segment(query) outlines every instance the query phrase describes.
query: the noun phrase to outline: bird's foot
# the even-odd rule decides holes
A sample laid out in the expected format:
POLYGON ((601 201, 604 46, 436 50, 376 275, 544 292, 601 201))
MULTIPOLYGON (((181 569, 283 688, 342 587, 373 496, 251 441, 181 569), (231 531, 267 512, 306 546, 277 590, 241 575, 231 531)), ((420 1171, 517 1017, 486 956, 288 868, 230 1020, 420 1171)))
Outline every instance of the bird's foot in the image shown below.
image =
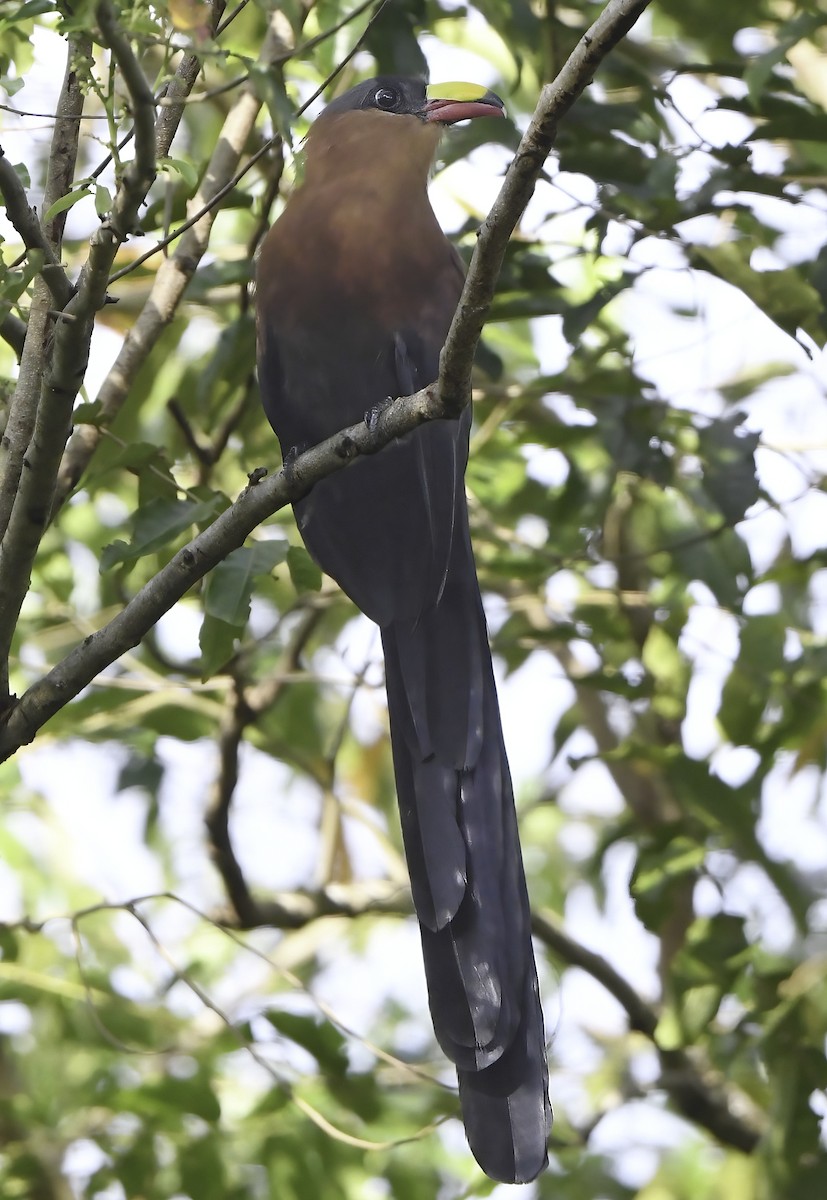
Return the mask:
POLYGON ((364 422, 366 426, 371 433, 375 431, 382 413, 393 403, 394 397, 389 396, 365 412, 364 417, 364 422))
POLYGON ((283 467, 289 469, 295 462, 309 447, 310 443, 299 443, 291 447, 283 457, 283 467))
POLYGON ((296 478, 295 468, 296 464, 302 455, 309 447, 309 443, 300 443, 290 447, 288 451, 283 455, 282 466, 282 471, 288 482, 292 482, 296 478))

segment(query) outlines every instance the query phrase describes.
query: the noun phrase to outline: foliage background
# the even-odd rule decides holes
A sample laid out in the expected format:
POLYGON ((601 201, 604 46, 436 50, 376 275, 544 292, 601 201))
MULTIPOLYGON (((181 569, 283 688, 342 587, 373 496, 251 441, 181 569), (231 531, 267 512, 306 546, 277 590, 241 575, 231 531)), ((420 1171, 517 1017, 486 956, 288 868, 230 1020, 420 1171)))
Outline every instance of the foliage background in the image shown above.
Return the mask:
MULTIPOLYGON (((470 488, 474 540, 499 664, 547 1011, 555 1123, 551 1171, 523 1194, 574 1200, 821 1198, 826 1175, 827 920, 825 454, 827 14, 820 3, 659 0, 609 58, 569 117, 508 257, 478 362, 470 488)), ((172 609, 149 636, 57 714, 2 770, 0 980, 0 1181, 6 1197, 449 1197, 493 1194, 464 1147, 452 1082, 431 1035, 395 813, 377 638, 306 556, 284 510, 172 609)), ((30 0, 0 7, 3 151, 54 238, 74 281, 123 181, 135 104, 99 33, 102 9, 114 14, 154 95, 188 68, 191 94, 134 233, 117 253, 111 303, 97 311, 92 359, 58 475, 57 513, 43 535, 12 645, 10 691, 19 695, 112 616, 278 452, 257 402, 249 289, 253 252, 294 175, 292 154, 318 105, 295 112, 358 43, 335 88, 377 72, 439 70, 488 83, 506 98, 510 121, 455 131, 445 143, 433 198, 465 257, 543 82, 552 79, 601 4, 393 0, 382 9, 332 0, 222 4, 30 0), (53 122, 53 113, 68 52, 85 100, 77 163, 66 200, 44 207, 53 122), (224 197, 218 214, 158 252, 156 245, 277 131, 282 136, 224 197)), ((53 305, 38 274, 45 260, 5 221, 0 278, 2 396, 11 398, 24 325, 53 305)))

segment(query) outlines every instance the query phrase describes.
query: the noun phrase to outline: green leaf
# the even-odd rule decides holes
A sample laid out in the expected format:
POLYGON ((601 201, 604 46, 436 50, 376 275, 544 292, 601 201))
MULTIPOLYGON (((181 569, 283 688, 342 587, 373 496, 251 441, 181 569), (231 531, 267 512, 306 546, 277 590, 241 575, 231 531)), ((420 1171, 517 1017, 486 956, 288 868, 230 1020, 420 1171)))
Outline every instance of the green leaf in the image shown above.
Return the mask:
POLYGON ((322 572, 304 548, 299 546, 291 546, 287 551, 286 560, 291 579, 297 593, 301 594, 310 591, 320 591, 322 584, 322 572))
POLYGON ((91 194, 91 187, 94 181, 88 178, 76 181, 72 189, 66 194, 55 201, 43 216, 43 221, 48 224, 54 217, 67 210, 91 194))
POLYGON ((780 26, 771 49, 755 58, 744 71, 743 78, 748 87, 751 100, 760 109, 762 98, 774 69, 785 60, 788 51, 804 38, 809 37, 825 23, 825 17, 821 14, 808 13, 804 12, 780 26))
POLYGON ((324 1071, 335 1076, 344 1075, 348 1068, 349 1062, 345 1049, 345 1040, 341 1033, 330 1023, 306 1016, 272 1008, 262 1014, 275 1029, 308 1051, 316 1060, 324 1071))
MULTIPOLYGON (((23 163, 13 164, 13 168, 24 188, 28 189, 31 188, 31 179, 27 165, 23 163)), ((20 80, 21 84, 26 81, 20 80)))
POLYGON ((221 501, 217 495, 205 501, 171 500, 156 496, 139 510, 133 522, 133 535, 130 542, 116 541, 105 548, 101 556, 100 569, 104 572, 119 564, 133 562, 145 555, 158 551, 196 524, 208 521, 218 515, 221 509, 221 501))
POLYGON ((643 664, 658 683, 671 688, 676 681, 681 682, 687 673, 687 664, 676 643, 661 626, 654 624, 650 627, 642 653, 643 664))
POLYGON ((107 188, 102 185, 98 184, 95 187, 95 206, 98 216, 104 217, 111 211, 113 203, 111 194, 107 188))
POLYGON ((55 6, 53 0, 27 0, 22 4, 15 9, 14 19, 17 23, 39 16, 54 12, 55 6))
POLYGON ((629 272, 624 272, 618 279, 605 284, 598 289, 592 297, 583 303, 573 306, 564 307, 563 326, 564 337, 572 344, 576 343, 588 328, 615 297, 633 285, 636 276, 629 272))
POLYGON ((706 854, 703 845, 684 836, 669 835, 665 845, 660 839, 647 856, 641 854, 634 872, 631 891, 638 898, 653 892, 660 893, 665 885, 695 870, 703 864, 706 854))
POLYGON ((105 422, 102 406, 97 400, 95 402, 78 404, 74 409, 72 413, 72 419, 73 425, 87 425, 99 427, 105 422))
POLYGON ((786 623, 781 615, 761 614, 746 619, 741 628, 739 655, 724 684, 718 717, 725 734, 736 745, 752 745, 757 738, 757 726, 771 698, 769 680, 772 673, 783 664, 786 635, 786 623))
POLYGON ((163 156, 158 159, 158 171, 173 172, 179 175, 188 190, 193 193, 198 185, 198 172, 194 164, 186 160, 167 156, 163 156))
POLYGON ((295 116, 295 106, 287 95, 282 74, 258 63, 252 63, 249 69, 249 80, 257 95, 266 105, 274 128, 282 137, 287 145, 292 145, 292 127, 295 116))
POLYGON ((711 272, 740 290, 780 328, 795 338, 798 328, 804 329, 819 346, 823 346, 827 335, 821 324, 821 302, 818 292, 807 280, 799 269, 793 267, 759 272, 754 270, 749 263, 753 247, 747 243, 729 241, 713 247, 695 246, 691 256, 693 265, 711 272))
POLYGON ((201 678, 206 681, 223 668, 233 657, 245 626, 227 622, 207 613, 203 619, 199 633, 199 644, 201 652, 201 678))
POLYGON ((183 1146, 180 1156, 181 1188, 189 1196, 196 1197, 200 1200, 227 1200, 228 1194, 226 1173, 220 1145, 215 1138, 203 1137, 183 1146))
POLYGON ((0 924, 0 959, 7 962, 14 962, 18 961, 20 949, 18 937, 12 930, 0 924))
POLYGON ((256 577, 269 575, 279 563, 283 562, 288 554, 289 546, 286 539, 258 540, 253 546, 240 548, 228 555, 208 576, 205 592, 205 610, 209 615, 229 624, 243 628, 249 618, 250 602, 256 577))
POLYGON ((191 1113, 210 1123, 218 1122, 221 1115, 220 1106, 209 1079, 200 1073, 188 1078, 169 1076, 157 1082, 149 1083, 125 1093, 122 1099, 123 1108, 153 1116, 165 1111, 178 1119, 185 1113, 191 1113))
POLYGON ((156 793, 164 775, 164 767, 154 754, 148 755, 131 752, 126 762, 119 772, 116 786, 119 792, 134 788, 141 788, 152 794, 156 793))
POLYGON ((737 412, 698 428, 699 449, 702 456, 704 486, 727 521, 734 524, 745 516, 746 512, 759 498, 760 493, 755 464, 755 453, 759 443, 759 435, 744 426, 744 414, 737 412))

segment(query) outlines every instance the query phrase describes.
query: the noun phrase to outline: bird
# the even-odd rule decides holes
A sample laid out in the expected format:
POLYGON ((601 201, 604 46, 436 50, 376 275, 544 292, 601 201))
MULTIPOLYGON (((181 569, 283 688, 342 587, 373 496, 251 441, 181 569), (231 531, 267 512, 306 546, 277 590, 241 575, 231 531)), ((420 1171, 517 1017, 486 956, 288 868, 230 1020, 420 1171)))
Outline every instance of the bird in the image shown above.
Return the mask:
MULTIPOLYGON (((381 630, 395 781, 412 895, 420 929, 429 1002, 437 1041, 457 1069, 461 1110, 469 1145, 484 1173, 501 1182, 529 1182, 545 1168, 551 1121, 543 1018, 531 934, 531 917, 488 635, 472 547, 464 482, 471 418, 469 405, 457 419, 436 419, 319 482, 293 505, 299 531, 312 558, 381 630)), ((502 99, 476 84, 427 85, 420 79, 384 75, 365 80, 330 102, 312 124, 305 139, 303 176, 261 244, 255 282, 258 372, 263 407, 287 459, 371 415, 391 397, 408 395, 437 380, 440 354, 464 284, 462 259, 438 224, 426 190, 442 131, 460 121, 505 114, 502 99)))

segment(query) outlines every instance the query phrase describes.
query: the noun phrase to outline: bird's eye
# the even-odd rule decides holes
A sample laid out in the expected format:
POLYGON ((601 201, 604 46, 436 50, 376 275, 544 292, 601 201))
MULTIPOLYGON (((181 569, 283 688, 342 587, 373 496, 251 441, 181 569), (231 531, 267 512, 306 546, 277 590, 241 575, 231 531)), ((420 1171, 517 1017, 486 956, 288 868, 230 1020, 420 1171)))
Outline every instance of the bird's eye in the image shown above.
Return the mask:
POLYGON ((379 109, 387 111, 392 111, 398 106, 400 97, 398 92, 390 88, 379 88, 374 94, 374 103, 379 109))

